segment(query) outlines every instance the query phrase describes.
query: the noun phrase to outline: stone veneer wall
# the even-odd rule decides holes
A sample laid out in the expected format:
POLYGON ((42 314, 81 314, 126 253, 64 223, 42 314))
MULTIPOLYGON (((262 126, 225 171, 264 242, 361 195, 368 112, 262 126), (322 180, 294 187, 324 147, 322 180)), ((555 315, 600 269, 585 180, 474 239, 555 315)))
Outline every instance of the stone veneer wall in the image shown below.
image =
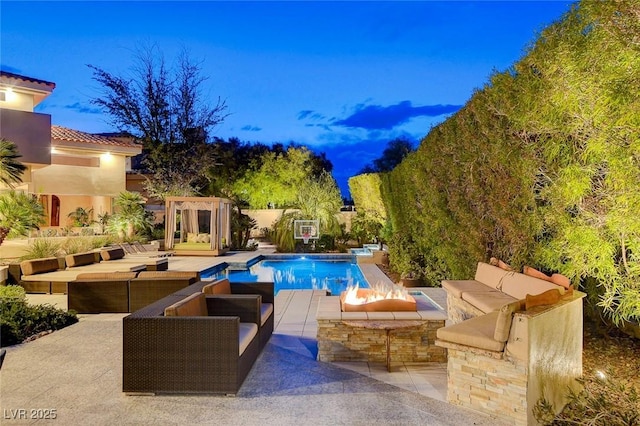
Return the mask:
MULTIPOLYGON (((344 324, 342 320, 318 320, 318 330, 317 334, 318 346, 318 360, 327 362, 342 361, 357 361, 386 362, 386 330, 376 330, 354 327, 344 324)), ((391 330, 391 344, 390 348, 391 360, 395 362, 447 362, 446 349, 434 345, 437 329, 444 326, 444 321, 436 320, 432 321, 424 320, 424 324, 420 326, 391 330)))
POLYGON ((318 360, 327 362, 340 361, 359 361, 386 362, 386 331, 351 326, 346 323, 353 321, 420 321, 422 325, 406 328, 391 330, 390 354, 392 362, 447 362, 446 349, 435 345, 437 329, 445 326, 446 312, 431 306, 426 306, 424 311, 410 312, 341 312, 339 296, 327 296, 320 298, 316 317, 317 323, 318 360))
POLYGON ((453 295, 449 292, 447 292, 447 301, 448 317, 451 324, 458 324, 468 319, 483 315, 486 313, 460 298, 453 295))
POLYGON ((452 404, 484 412, 515 425, 527 425, 527 389, 528 379, 527 368, 523 363, 519 365, 504 359, 499 359, 481 354, 469 352, 468 350, 456 350, 449 347, 448 352, 448 378, 447 401, 452 404))

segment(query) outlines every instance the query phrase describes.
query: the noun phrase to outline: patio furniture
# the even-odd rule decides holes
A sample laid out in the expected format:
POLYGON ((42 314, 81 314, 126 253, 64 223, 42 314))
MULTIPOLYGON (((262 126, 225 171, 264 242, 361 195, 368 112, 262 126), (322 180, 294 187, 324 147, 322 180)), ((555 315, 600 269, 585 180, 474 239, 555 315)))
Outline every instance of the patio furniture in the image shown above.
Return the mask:
POLYGON ((111 313, 125 313, 130 312, 129 307, 129 281, 136 277, 136 272, 98 272, 96 273, 83 273, 78 275, 75 280, 68 283, 68 291, 67 295, 68 305, 68 309, 84 314, 111 313))
POLYGON ((486 413, 513 424, 523 425, 536 424, 533 412, 536 402, 543 397, 553 406, 554 412, 558 413, 567 402, 567 389, 577 390, 579 386, 576 380, 582 373, 582 299, 586 294, 576 291, 568 292, 561 296, 559 290, 551 289, 541 294, 530 295, 502 306, 499 310, 492 311, 437 330, 436 345, 447 349, 448 355, 447 373, 448 377, 447 402, 486 413))
POLYGON ((268 282, 230 283, 228 279, 222 279, 203 286, 202 292, 209 295, 261 295, 261 320, 259 325, 260 331, 260 347, 264 348, 273 333, 274 325, 274 286, 273 282, 268 282))
POLYGON ((199 281, 200 277, 199 272, 177 271, 142 271, 133 279, 129 283, 129 312, 134 312, 160 299, 199 281))
POLYGON ((442 286, 447 292, 448 315, 451 322, 456 323, 491 312, 499 311, 501 307, 508 304, 524 298, 527 294, 536 295, 552 289, 557 289, 561 295, 567 290, 562 286, 555 283, 481 262, 478 262, 474 280, 442 280, 442 286))
POLYGON ((212 316, 225 302, 223 298, 218 298, 198 292, 188 296, 172 294, 123 318, 123 392, 128 394, 197 393, 214 393, 235 395, 238 391, 257 358, 260 351, 258 329, 260 306, 260 297, 245 297, 242 302, 234 303, 235 307, 225 306, 226 316, 212 316), (252 318, 250 322, 240 322, 248 316, 252 318))

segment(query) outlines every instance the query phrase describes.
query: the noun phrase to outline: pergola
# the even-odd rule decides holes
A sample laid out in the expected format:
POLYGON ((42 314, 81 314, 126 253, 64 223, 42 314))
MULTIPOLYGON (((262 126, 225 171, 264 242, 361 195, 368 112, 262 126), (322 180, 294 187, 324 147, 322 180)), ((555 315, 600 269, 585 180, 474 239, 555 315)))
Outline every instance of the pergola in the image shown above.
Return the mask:
POLYGON ((165 248, 175 250, 177 254, 192 255, 220 255, 225 253, 228 249, 231 237, 231 214, 232 204, 230 200, 216 197, 166 197, 165 202, 165 248), (176 239, 175 234, 178 229, 180 235, 176 239))

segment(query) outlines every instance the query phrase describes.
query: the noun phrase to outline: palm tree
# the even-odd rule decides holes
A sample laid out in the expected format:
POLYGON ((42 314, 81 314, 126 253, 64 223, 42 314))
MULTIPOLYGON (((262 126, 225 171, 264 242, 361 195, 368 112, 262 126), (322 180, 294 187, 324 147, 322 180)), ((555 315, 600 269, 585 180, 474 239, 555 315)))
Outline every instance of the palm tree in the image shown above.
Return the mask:
POLYGON ((114 203, 118 211, 111 217, 111 228, 117 232, 121 237, 125 236, 130 240, 134 235, 136 230, 148 229, 152 224, 149 217, 145 212, 144 206, 145 200, 139 193, 135 192, 124 191, 119 194, 114 203))
POLYGON ((93 212, 93 207, 87 210, 82 207, 77 207, 75 210, 68 214, 68 217, 72 219, 74 223, 74 226, 79 227, 85 227, 89 226, 91 222, 90 218, 93 212))
POLYGON ((45 222, 44 208, 35 197, 22 192, 12 190, 0 194, 0 246, 7 236, 12 237, 23 235, 27 235, 29 230, 36 228, 41 224, 45 222))
POLYGON ((18 151, 17 146, 12 142, 5 139, 0 139, 0 182, 12 188, 13 188, 16 183, 22 182, 22 173, 28 168, 17 160, 21 156, 18 151))

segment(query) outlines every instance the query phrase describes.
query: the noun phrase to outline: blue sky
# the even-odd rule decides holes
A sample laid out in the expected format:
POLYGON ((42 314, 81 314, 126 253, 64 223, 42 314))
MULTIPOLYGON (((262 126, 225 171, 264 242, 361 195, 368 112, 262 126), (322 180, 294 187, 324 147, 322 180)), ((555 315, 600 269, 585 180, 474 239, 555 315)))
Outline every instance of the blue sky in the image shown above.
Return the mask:
POLYGON ((226 101, 230 115, 214 132, 214 136, 266 143, 293 141, 327 153, 335 168, 334 175, 346 195, 346 180, 379 155, 389 140, 404 136, 418 143, 430 130, 467 101, 475 90, 482 87, 493 70, 502 71, 521 57, 538 32, 570 9, 570 1, 526 1, 286 2, 219 2, 123 1, 23 2, 3 0, 0 4, 0 65, 3 70, 57 83, 56 91, 36 109, 52 115, 52 123, 87 132, 117 131, 90 101, 100 93, 87 63, 117 74, 127 74, 133 62, 133 51, 142 44, 157 44, 170 64, 182 48, 188 49, 191 58, 202 61, 203 74, 207 76, 206 92, 214 102, 219 96, 226 101))

